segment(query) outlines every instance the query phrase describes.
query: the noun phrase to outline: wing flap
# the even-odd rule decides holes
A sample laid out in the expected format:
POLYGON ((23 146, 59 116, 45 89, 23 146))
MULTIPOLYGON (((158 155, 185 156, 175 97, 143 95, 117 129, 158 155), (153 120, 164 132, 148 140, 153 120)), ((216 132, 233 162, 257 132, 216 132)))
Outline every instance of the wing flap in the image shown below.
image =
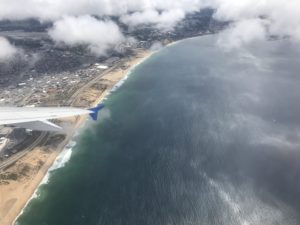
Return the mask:
POLYGON ((10 125, 15 127, 28 129, 32 130, 47 131, 52 131, 56 132, 59 131, 63 131, 62 127, 59 126, 46 120, 37 120, 39 121, 24 122, 20 123, 16 123, 10 124, 10 125))

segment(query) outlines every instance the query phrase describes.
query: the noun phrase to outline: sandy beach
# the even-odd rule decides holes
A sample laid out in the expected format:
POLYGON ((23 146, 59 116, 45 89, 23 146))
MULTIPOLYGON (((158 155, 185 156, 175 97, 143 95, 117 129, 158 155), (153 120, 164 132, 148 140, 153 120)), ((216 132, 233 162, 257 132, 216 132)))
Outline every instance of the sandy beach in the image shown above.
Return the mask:
MULTIPOLYGON (((52 135, 53 142, 47 145, 47 141, 44 145, 37 147, 28 153, 22 158, 5 170, 4 172, 11 175, 12 177, 0 183, 0 225, 9 225, 13 224, 15 220, 30 199, 41 182, 56 159, 73 136, 76 130, 86 121, 86 117, 81 117, 79 118, 71 118, 67 121, 71 128, 65 136, 57 134, 52 135)), ((150 56, 153 52, 140 50, 136 55, 129 58, 124 62, 123 66, 115 69, 112 69, 95 79, 84 89, 80 93, 74 100, 72 105, 85 107, 89 107, 97 104, 103 100, 106 95, 110 92, 112 88, 130 72, 130 70, 150 56), (103 88, 99 88, 100 85, 103 88)))

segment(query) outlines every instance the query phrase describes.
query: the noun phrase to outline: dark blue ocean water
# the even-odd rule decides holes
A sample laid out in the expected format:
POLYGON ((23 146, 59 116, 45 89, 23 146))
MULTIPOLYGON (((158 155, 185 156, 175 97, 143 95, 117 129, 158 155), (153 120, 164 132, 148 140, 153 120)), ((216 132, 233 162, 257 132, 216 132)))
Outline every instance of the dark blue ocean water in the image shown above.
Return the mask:
POLYGON ((89 123, 79 136, 70 161, 62 168, 52 171, 49 182, 38 189, 39 197, 31 201, 18 221, 18 225, 207 225, 296 224, 300 223, 300 52, 286 41, 278 41, 258 43, 250 47, 228 52, 216 47, 213 35, 184 41, 174 46, 163 49, 135 69, 122 87, 110 96, 106 102, 106 110, 102 112, 102 119, 97 124, 89 123))

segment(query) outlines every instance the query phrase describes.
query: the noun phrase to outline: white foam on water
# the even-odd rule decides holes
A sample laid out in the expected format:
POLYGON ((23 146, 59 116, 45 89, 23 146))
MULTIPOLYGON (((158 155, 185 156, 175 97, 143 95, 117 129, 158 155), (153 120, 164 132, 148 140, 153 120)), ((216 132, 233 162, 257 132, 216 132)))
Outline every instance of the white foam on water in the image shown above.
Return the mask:
POLYGON ((70 160, 72 153, 72 148, 76 146, 76 142, 74 141, 70 141, 61 153, 57 158, 53 164, 48 171, 49 172, 56 170, 65 166, 68 161, 70 160))
POLYGON ((136 67, 137 67, 153 55, 156 52, 154 52, 152 53, 146 57, 144 58, 139 62, 132 66, 126 75, 126 76, 123 77, 119 82, 115 84, 109 93, 105 96, 103 100, 106 100, 108 95, 118 90, 124 83, 132 73, 136 67))
POLYGON ((110 93, 114 92, 120 88, 128 78, 129 73, 130 73, 132 72, 128 71, 130 72, 118 82, 114 85, 110 92, 110 93))
POLYGON ((56 159, 53 164, 48 170, 46 174, 34 192, 31 197, 26 203, 19 215, 16 218, 13 223, 13 224, 17 225, 16 220, 24 213, 24 209, 27 207, 31 200, 36 199, 34 198, 39 198, 39 189, 42 185, 47 184, 48 184, 51 176, 51 172, 63 167, 68 163, 71 158, 72 153, 72 149, 76 146, 76 142, 72 140, 65 146, 65 147, 63 150, 56 159))

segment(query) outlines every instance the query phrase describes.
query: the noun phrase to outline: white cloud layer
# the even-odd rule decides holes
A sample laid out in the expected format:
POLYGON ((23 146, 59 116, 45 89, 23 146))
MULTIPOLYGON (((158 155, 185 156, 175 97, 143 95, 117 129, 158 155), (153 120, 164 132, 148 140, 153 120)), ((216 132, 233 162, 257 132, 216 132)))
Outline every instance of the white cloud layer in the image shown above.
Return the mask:
POLYGON ((0 0, 0 19, 15 19, 19 20, 29 18, 36 18, 43 21, 47 20, 54 21, 58 20, 65 16, 77 16, 88 15, 103 16, 110 15, 123 16, 123 21, 125 21, 131 26, 133 26, 144 23, 151 23, 155 25, 159 28, 166 29, 172 28, 176 23, 184 17, 186 13, 198 10, 203 4, 203 0, 152 0, 62 0, 22 0, 22 4, 20 4, 20 0, 0 0))
POLYGON ((37 18, 41 20, 47 20, 58 21, 65 20, 66 16, 81 17, 84 15, 96 15, 100 16, 107 15, 114 15, 121 16, 122 21, 133 27, 140 24, 145 23, 152 24, 162 29, 170 29, 189 12, 197 11, 205 7, 210 7, 215 9, 214 18, 221 20, 229 20, 235 23, 225 33, 221 35, 219 43, 224 43, 229 40, 228 46, 236 47, 262 38, 266 38, 271 35, 281 37, 290 37, 292 41, 300 42, 300 0, 163 0, 64 0, 22 0, 22 5, 19 0, 0 0, 0 19, 14 19, 37 18))
POLYGON ((22 4, 20 4, 20 0, 0 0, 0 19, 23 19, 32 17, 44 20, 55 20, 60 18, 65 15, 72 15, 76 16, 90 14, 102 16, 103 15, 122 15, 131 12, 138 11, 157 10, 166 11, 164 10, 180 9, 186 12, 196 10, 198 10, 203 1, 204 0, 163 0, 165 1, 157 0, 62 0, 22 0, 22 4))
POLYGON ((299 11, 300 7, 300 0, 242 0, 244 1, 236 0, 215 0, 212 6, 217 9, 214 18, 221 20, 229 20, 236 23, 231 27, 229 31, 225 31, 224 36, 221 36, 221 39, 230 41, 229 45, 236 41, 239 44, 231 47, 238 47, 241 43, 245 43, 260 39, 264 36, 265 39, 270 36, 285 37, 290 37, 292 41, 300 42, 300 15, 299 11))
POLYGON ((239 48, 244 45, 248 44, 254 41, 260 40, 264 40, 266 36, 266 32, 264 24, 264 21, 263 21, 259 19, 249 19, 245 20, 242 20, 237 22, 233 24, 227 29, 220 34, 218 40, 218 45, 223 48, 227 50, 230 50, 235 48, 239 48))
POLYGON ((10 59, 15 55, 16 55, 18 51, 16 47, 11 44, 10 43, 6 38, 2 37, 0 37, 0 62, 2 62, 6 61, 10 59))
POLYGON ((50 36, 53 40, 59 44, 65 44, 70 46, 87 45, 91 52, 99 56, 101 55, 105 55, 108 50, 116 45, 120 43, 125 39, 121 32, 119 28, 114 22, 110 21, 100 21, 88 15, 85 16, 75 17, 68 16, 64 17, 60 20, 56 21, 53 26, 48 32, 50 36))
POLYGON ((149 10, 141 12, 137 12, 130 14, 125 15, 121 17, 121 21, 126 24, 132 27, 143 24, 152 24, 156 26, 156 27, 160 29, 167 30, 172 28, 180 21, 185 17, 185 13, 183 10, 179 9, 174 9, 172 10, 164 11, 161 13, 155 10, 149 10))

